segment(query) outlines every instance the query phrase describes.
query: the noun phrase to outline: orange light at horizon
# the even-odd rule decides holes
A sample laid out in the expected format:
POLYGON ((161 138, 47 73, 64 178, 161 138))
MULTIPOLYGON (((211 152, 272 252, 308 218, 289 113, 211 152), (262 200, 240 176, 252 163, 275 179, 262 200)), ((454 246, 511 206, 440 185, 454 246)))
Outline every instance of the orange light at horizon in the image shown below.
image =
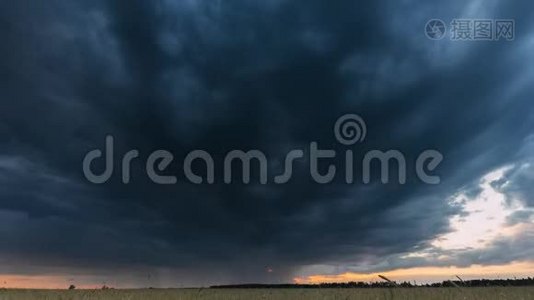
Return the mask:
POLYGON ((364 282, 379 281, 378 275, 384 275, 393 280, 398 281, 411 281, 428 282, 448 280, 457 275, 465 279, 487 278, 488 279, 497 278, 530 277, 534 276, 534 262, 517 262, 504 265, 491 265, 485 266, 477 265, 473 265, 469 267, 418 267, 392 270, 383 272, 365 273, 347 272, 339 274, 317 274, 300 277, 296 277, 292 280, 298 284, 311 284, 341 282, 360 281, 364 282))
POLYGON ((58 275, 27 275, 5 274, 0 274, 0 287, 3 288, 26 289, 67 289, 72 284, 78 288, 87 289, 93 289, 101 287, 96 284, 86 283, 79 280, 71 280, 68 276, 58 275))
MULTIPOLYGON (((354 281, 371 282, 381 281, 377 275, 383 275, 394 281, 416 281, 420 283, 436 282, 453 279, 458 275, 465 280, 485 278, 488 279, 503 278, 519 278, 534 277, 534 261, 528 262, 516 262, 504 265, 495 265, 487 266, 475 265, 468 267, 417 267, 391 270, 382 272, 364 273, 349 272, 338 274, 315 274, 306 276, 296 277, 293 279, 294 283, 301 284, 311 284, 354 281)), ((67 274, 39 275, 0 274, 0 288, 43 289, 67 289, 72 284, 81 289, 97 289, 101 287, 102 278, 90 276, 71 276, 67 274)), ((124 288, 138 286, 133 282, 117 282, 112 286, 124 288)))

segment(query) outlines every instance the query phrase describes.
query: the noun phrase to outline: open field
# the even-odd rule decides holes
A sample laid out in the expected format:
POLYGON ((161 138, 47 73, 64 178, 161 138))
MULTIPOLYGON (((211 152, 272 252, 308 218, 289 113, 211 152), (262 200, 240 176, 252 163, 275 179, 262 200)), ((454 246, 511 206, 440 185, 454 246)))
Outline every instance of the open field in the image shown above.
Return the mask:
POLYGON ((193 299, 240 299, 244 300, 255 299, 364 299, 419 299, 423 300, 454 299, 512 299, 516 300, 527 299, 534 299, 534 287, 488 287, 484 288, 397 288, 393 289, 383 288, 357 289, 261 289, 149 289, 127 290, 0 290, 0 300, 14 299, 12 300, 26 299, 133 299, 182 299, 186 300, 193 299))

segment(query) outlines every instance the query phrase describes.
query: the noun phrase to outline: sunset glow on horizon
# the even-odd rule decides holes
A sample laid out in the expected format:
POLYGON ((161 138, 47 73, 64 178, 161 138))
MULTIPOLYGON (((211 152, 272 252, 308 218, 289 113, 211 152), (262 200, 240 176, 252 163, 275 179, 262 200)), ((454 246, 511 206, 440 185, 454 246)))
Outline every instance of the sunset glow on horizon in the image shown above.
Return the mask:
POLYGON ((371 282, 382 281, 377 275, 383 275, 394 281, 400 282, 405 281, 424 283, 438 282, 448 280, 456 280, 455 276, 457 275, 466 280, 473 279, 508 279, 532 277, 534 274, 534 262, 529 262, 513 263, 504 265, 484 266, 476 265, 468 267, 421 267, 402 269, 371 273, 348 273, 325 275, 317 274, 304 277, 297 277, 293 279, 294 283, 301 284, 313 284, 357 281, 366 282, 371 282))
MULTIPOLYGON (((293 278, 293 283, 300 284, 339 283, 354 282, 373 282, 382 281, 377 275, 383 275, 394 281, 399 282, 407 281, 421 283, 430 283, 456 279, 456 274, 465 280, 476 279, 508 279, 532 277, 534 274, 534 261, 531 262, 519 262, 502 265, 483 266, 477 265, 466 267, 421 267, 391 270, 382 272, 364 273, 349 272, 338 274, 316 274, 300 277, 293 278)), ((0 275, 0 288, 35 289, 67 289, 69 285, 73 284, 78 289, 99 289, 104 285, 117 288, 145 288, 150 285, 137 283, 116 281, 115 284, 103 283, 98 277, 80 276, 72 276, 56 274, 54 275, 5 275, 0 275)), ((169 285, 168 288, 177 288, 182 286, 174 285, 176 286, 169 285)))
POLYGON ((102 287, 102 284, 78 282, 79 281, 74 282, 71 278, 65 275, 8 275, 0 274, 0 287, 4 288, 27 289, 67 289, 73 283, 77 288, 88 289, 97 289, 102 287))

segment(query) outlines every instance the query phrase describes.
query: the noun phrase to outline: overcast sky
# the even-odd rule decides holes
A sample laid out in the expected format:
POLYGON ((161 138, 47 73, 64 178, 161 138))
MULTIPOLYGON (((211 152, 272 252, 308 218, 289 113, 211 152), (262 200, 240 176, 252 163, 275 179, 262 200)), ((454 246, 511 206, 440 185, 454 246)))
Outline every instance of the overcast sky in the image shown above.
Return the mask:
MULTIPOLYGON (((366 5, 352 1, 159 1, 1 1, 0 8, 0 278, 4 286, 46 285, 63 287, 73 282, 79 285, 150 286, 184 286, 248 282, 307 282, 364 278, 377 272, 392 272, 400 278, 421 278, 407 270, 436 270, 441 279, 451 275, 442 268, 453 266, 472 276, 495 276, 489 268, 501 268, 500 274, 515 276, 532 274, 534 258, 534 4, 530 1, 367 1, 366 5), (312 181, 307 157, 294 163, 292 180, 285 184, 274 184, 271 174, 282 174, 286 154, 292 149, 308 150, 311 141, 339 153, 331 163, 343 164, 345 150, 351 149, 358 164, 366 151, 397 149, 405 154, 408 165, 406 184, 382 184, 377 176, 370 184, 346 183, 342 176, 325 185, 312 181), (448 26, 454 18, 515 19, 514 41, 462 41, 429 39, 425 35, 425 23, 437 17, 448 26), (234 150, 261 149, 269 159, 269 182, 262 186, 253 172, 251 183, 223 183, 223 161, 227 152, 234 150), (89 150, 104 149, 107 134, 114 137, 116 169, 109 181, 99 185, 89 182, 82 171, 82 161, 89 150), (195 148, 210 152, 215 162, 215 184, 193 184, 184 177, 182 159, 195 148), (350 112, 364 118, 368 130, 364 141, 348 147, 337 142, 332 130, 337 118, 350 112), (179 178, 175 185, 157 185, 147 177, 144 163, 152 150, 167 149, 176 157, 166 172, 179 178), (413 161, 427 148, 441 151, 443 159, 433 174, 441 177, 440 185, 424 184, 414 176, 413 161), (130 149, 139 149, 139 159, 133 161, 130 184, 121 183, 121 156, 130 149)), ((201 175, 203 167, 195 165, 194 170, 201 175)))

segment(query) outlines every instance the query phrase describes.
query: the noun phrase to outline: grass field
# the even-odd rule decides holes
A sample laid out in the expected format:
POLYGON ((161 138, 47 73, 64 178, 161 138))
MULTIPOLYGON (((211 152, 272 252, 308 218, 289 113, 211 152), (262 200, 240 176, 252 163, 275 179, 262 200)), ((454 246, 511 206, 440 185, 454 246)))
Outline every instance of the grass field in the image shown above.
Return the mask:
POLYGON ((74 300, 81 299, 187 299, 241 299, 245 300, 262 299, 364 299, 419 299, 423 300, 446 299, 511 299, 515 300, 528 299, 534 299, 534 287, 487 287, 485 288, 399 288, 393 289, 381 288, 359 289, 149 289, 125 290, 0 290, 0 299, 70 299, 74 300))

